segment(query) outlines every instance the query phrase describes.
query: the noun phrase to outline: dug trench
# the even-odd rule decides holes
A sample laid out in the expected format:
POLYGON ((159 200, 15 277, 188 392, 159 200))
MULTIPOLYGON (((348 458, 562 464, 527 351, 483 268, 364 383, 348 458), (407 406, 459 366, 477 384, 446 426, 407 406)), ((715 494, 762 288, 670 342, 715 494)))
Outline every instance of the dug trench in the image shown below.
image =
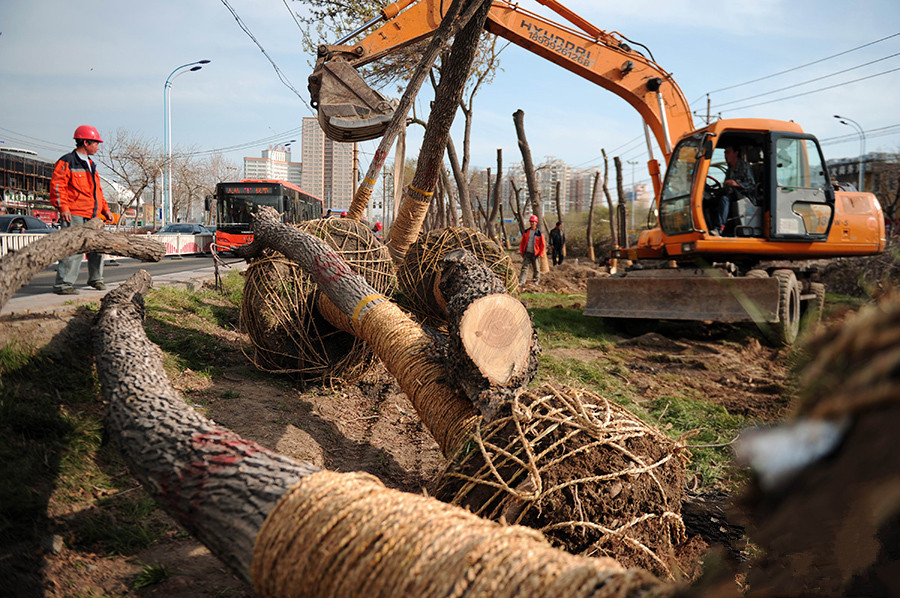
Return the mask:
MULTIPOLYGON (((90 308, 58 313, 0 318, 0 337, 4 342, 2 402, 3 466, 3 508, 0 578, 13 581, 16 596, 128 595, 189 596, 250 596, 254 593, 150 501, 102 434, 103 409, 86 342, 93 312, 90 308)), ((635 337, 611 333, 598 321, 582 321, 584 280, 598 269, 569 261, 545 276, 540 289, 527 285, 522 294, 545 348, 538 380, 586 387, 635 411, 674 439, 691 431, 684 405, 703 405, 730 424, 686 440, 703 467, 689 466, 683 513, 689 536, 700 536, 710 545, 721 544, 737 562, 747 553, 741 528, 728 522, 730 498, 739 487, 743 474, 730 468, 732 433, 742 425, 780 421, 790 406, 789 365, 793 352, 764 345, 750 332, 732 328, 670 327, 635 337)), ((147 335, 166 352, 166 368, 173 385, 194 408, 224 426, 275 451, 337 472, 366 471, 393 488, 421 494, 441 472, 445 461, 398 386, 380 363, 355 384, 303 385, 256 370, 244 354, 249 343, 239 326, 239 305, 212 290, 190 295, 161 289, 148 299, 147 335)))

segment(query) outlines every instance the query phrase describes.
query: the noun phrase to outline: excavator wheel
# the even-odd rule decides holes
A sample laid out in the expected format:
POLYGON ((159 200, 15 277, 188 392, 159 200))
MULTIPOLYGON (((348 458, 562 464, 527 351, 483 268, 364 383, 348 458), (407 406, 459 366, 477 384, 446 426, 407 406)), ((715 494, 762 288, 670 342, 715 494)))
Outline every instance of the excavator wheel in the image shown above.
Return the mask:
POLYGON ((772 277, 779 281, 779 296, 778 313, 779 321, 774 326, 776 341, 784 345, 791 345, 796 341, 799 331, 801 313, 800 308, 800 287, 793 270, 782 269, 773 271, 772 277))
POLYGON ((807 302, 806 311, 805 315, 809 324, 814 324, 820 321, 824 310, 825 296, 825 287, 824 283, 810 282, 810 292, 815 295, 815 298, 807 302))
POLYGON ((769 278, 768 273, 764 270, 755 269, 747 271, 745 278, 769 278))

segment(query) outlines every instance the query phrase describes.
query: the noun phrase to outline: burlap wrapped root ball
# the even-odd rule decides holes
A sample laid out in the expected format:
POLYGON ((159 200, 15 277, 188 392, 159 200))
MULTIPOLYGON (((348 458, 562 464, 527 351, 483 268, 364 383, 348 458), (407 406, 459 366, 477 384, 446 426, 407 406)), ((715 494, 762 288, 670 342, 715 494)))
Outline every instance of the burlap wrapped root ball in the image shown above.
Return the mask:
POLYGON ((421 237, 411 246, 402 263, 398 266, 397 275, 401 295, 398 299, 404 307, 427 323, 438 326, 446 322, 445 304, 438 289, 441 273, 439 269, 440 260, 449 253, 459 249, 464 249, 472 253, 492 270, 510 294, 516 294, 518 290, 517 274, 510 258, 500 246, 482 233, 465 227, 452 227, 430 231, 421 237))
MULTIPOLYGON (((374 363, 374 355, 362 340, 335 328, 322 317, 317 308, 319 292, 313 280, 294 262, 277 252, 267 250, 262 257, 254 260, 247 268, 241 312, 242 323, 252 342, 252 355, 247 355, 257 368, 267 372, 291 374, 306 380, 333 378, 355 380, 374 363)), ((355 272, 363 276, 370 285, 388 298, 397 288, 393 264, 386 247, 376 239, 368 227, 357 220, 328 218, 308 221, 298 224, 298 229, 322 239, 338 253, 355 272)))
POLYGON ((500 416, 489 424, 481 423, 472 437, 437 480, 432 494, 444 501, 466 507, 484 517, 539 529, 556 545, 578 555, 611 557, 627 567, 644 568, 667 580, 696 572, 693 547, 683 563, 677 547, 687 539, 680 513, 687 451, 683 447, 620 406, 586 390, 546 385, 519 394, 500 416))

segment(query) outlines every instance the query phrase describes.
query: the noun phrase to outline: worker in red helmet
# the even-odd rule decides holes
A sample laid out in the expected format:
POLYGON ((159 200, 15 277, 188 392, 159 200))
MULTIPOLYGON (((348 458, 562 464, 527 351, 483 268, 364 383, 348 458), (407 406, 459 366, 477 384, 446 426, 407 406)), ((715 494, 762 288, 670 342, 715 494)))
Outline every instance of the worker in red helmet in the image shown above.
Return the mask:
POLYGON ((519 252, 522 256, 523 262, 518 285, 523 286, 527 279, 527 272, 530 267, 533 271, 533 280, 536 285, 540 283, 540 268, 536 259, 544 255, 545 245, 542 232, 538 226, 539 220, 536 215, 532 215, 529 219, 530 228, 523 233, 520 245, 519 252))
MULTIPOLYGON (((75 150, 63 156, 56 162, 50 184, 50 202, 59 212, 59 223, 62 228, 81 224, 99 215, 112 221, 112 214, 103 194, 96 166, 91 158, 99 149, 99 144, 103 142, 96 128, 85 124, 76 128, 73 137, 76 144, 75 150)), ((74 284, 78 275, 83 254, 79 253, 60 260, 58 264, 54 292, 62 295, 77 294, 74 284)), ((88 284, 98 290, 104 290, 103 273, 103 255, 96 253, 88 253, 88 284)))
POLYGON ((383 228, 383 226, 381 222, 376 222, 372 230, 373 234, 379 241, 383 241, 381 232, 383 228))

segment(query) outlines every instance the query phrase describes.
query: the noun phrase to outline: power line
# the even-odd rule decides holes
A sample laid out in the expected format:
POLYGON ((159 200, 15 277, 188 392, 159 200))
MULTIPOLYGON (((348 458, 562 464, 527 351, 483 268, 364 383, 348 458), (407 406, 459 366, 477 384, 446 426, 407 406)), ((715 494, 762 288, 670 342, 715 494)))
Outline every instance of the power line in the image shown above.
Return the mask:
POLYGON ((832 73, 798 83, 750 96, 714 105, 717 112, 721 107, 734 104, 798 87, 819 81, 842 74, 880 62, 900 55, 900 52, 887 56, 832 73))
POLYGON ((730 109, 729 111, 734 111, 758 106, 795 98, 851 84, 898 71, 900 67, 880 72, 875 74, 845 82, 832 85, 792 95, 738 107, 730 109))
POLYGON ((900 32, 893 34, 841 52, 819 59, 765 76, 706 92, 697 101, 706 95, 723 91, 747 85, 771 78, 797 70, 816 64, 847 54, 872 45, 900 36, 900 32))
POLYGON ((287 87, 300 99, 311 113, 312 109, 300 93, 290 82, 275 62, 270 56, 244 23, 236 12, 228 2, 228 0, 220 0, 231 13, 240 27, 258 47, 265 57, 268 59, 282 83, 287 87))
POLYGON ((224 147, 198 151, 189 153, 190 156, 208 155, 223 152, 244 149, 280 140, 286 137, 297 134, 302 132, 302 127, 298 127, 290 130, 267 137, 252 141, 224 147))

